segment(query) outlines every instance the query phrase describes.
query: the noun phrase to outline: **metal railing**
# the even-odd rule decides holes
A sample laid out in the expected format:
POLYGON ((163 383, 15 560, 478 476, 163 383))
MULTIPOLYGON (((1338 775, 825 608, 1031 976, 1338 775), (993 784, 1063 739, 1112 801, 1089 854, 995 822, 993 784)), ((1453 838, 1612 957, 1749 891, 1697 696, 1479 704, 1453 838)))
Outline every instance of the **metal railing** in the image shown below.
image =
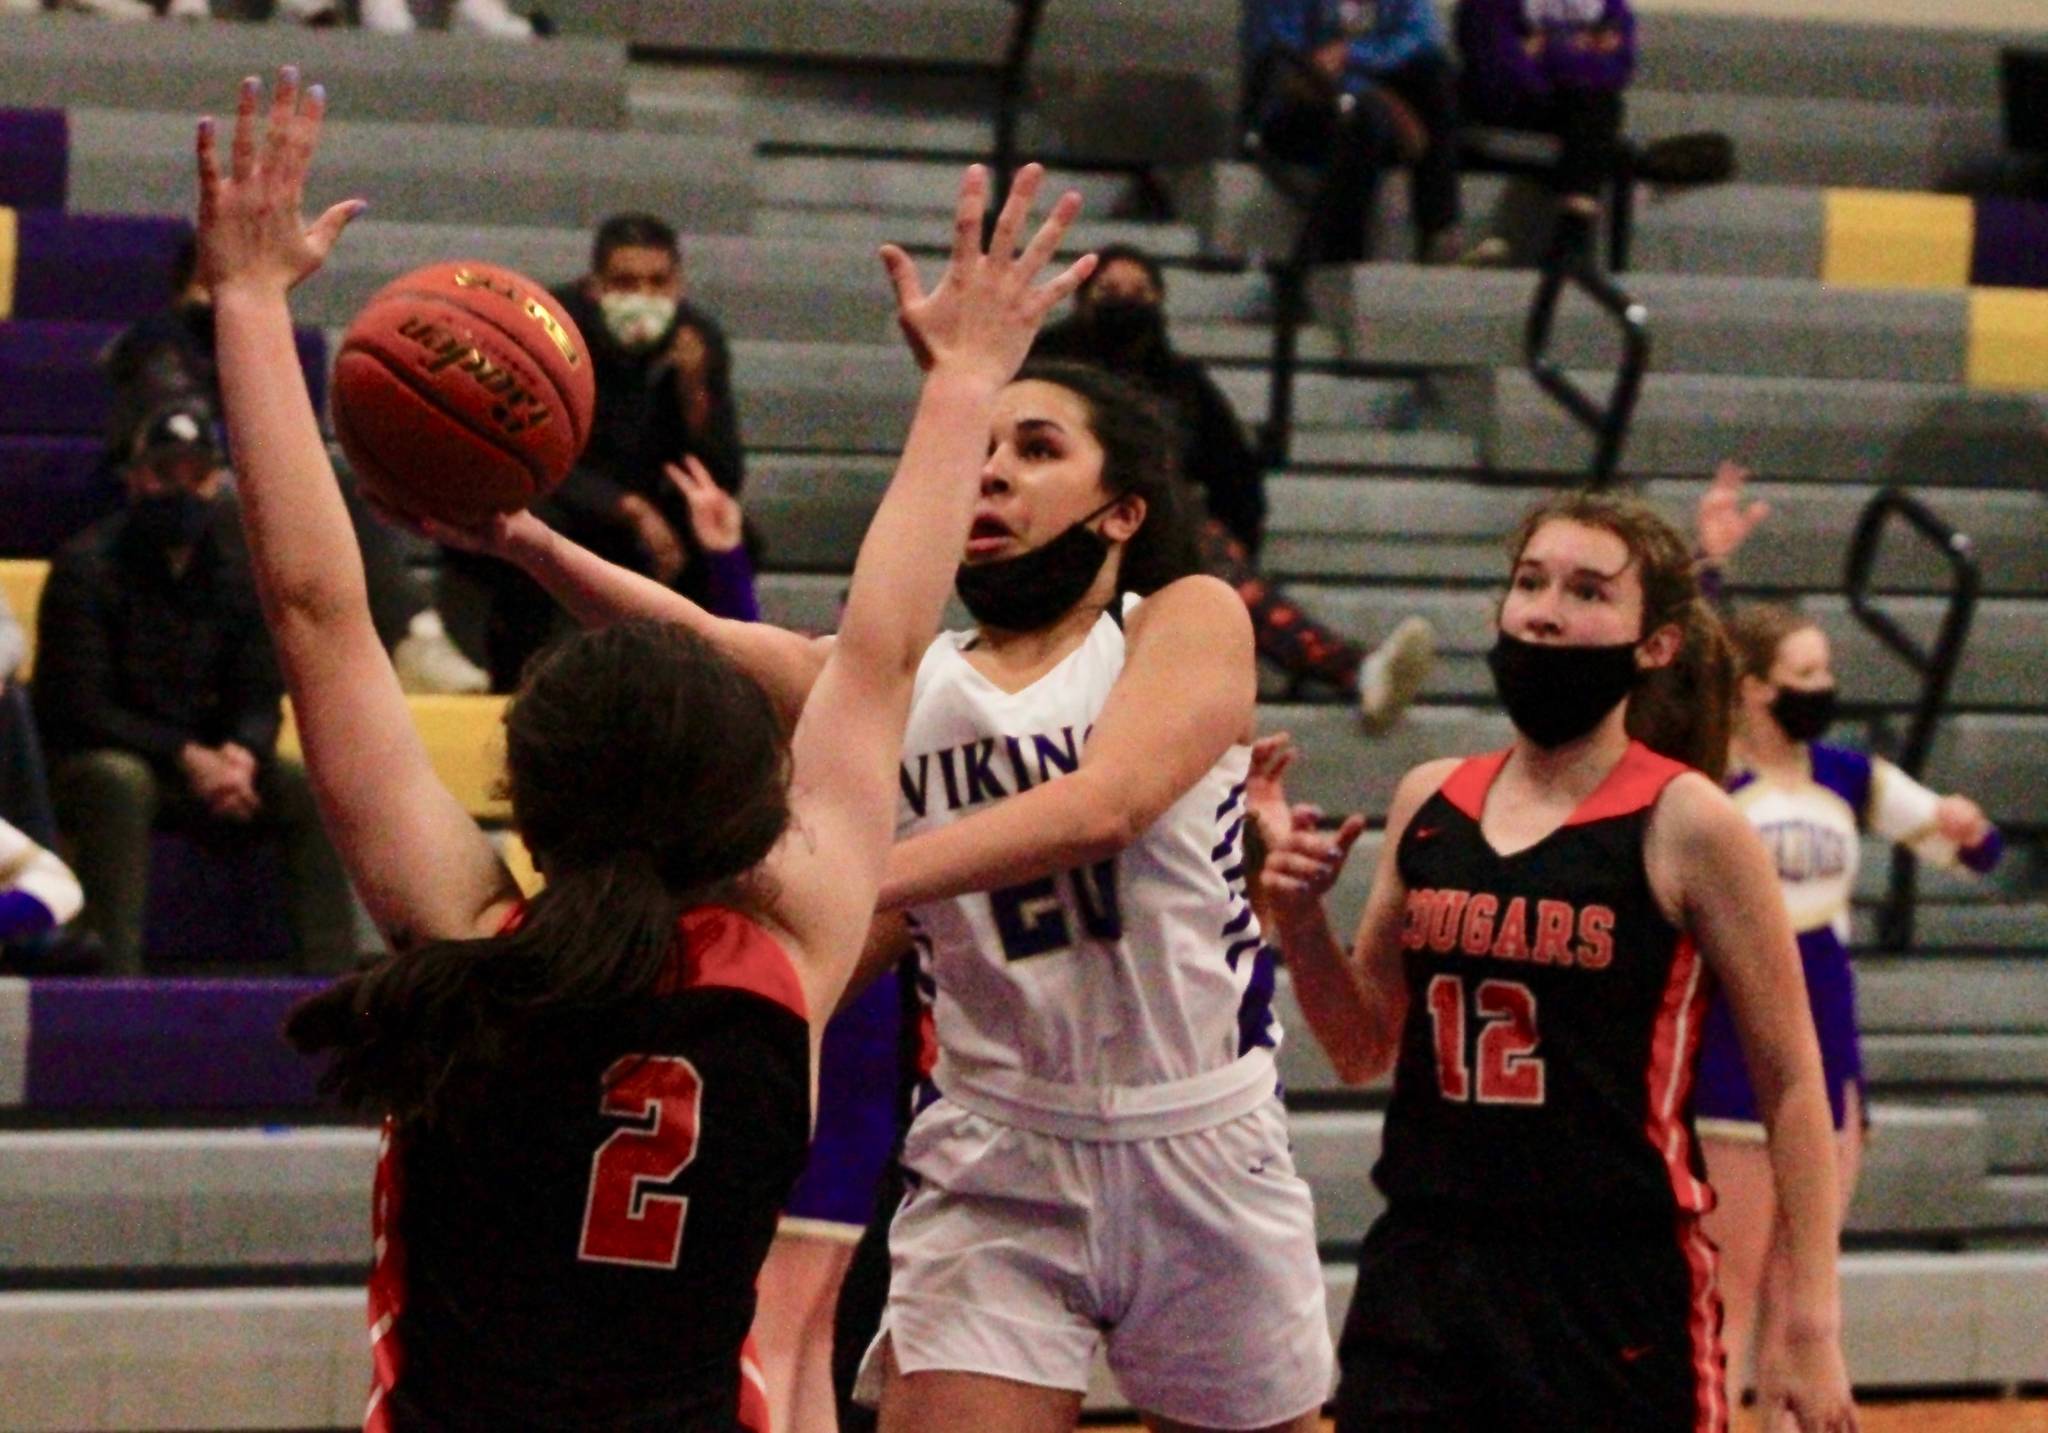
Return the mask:
POLYGON ((991 166, 993 183, 990 192, 999 199, 1008 195, 1011 179, 1017 167, 1017 136, 1030 62, 1046 0, 1012 0, 1015 12, 1004 56, 997 73, 997 95, 992 117, 991 166))
POLYGON ((1648 368, 1651 349, 1647 311, 1610 278, 1586 262, 1548 264, 1539 279, 1525 329, 1524 352, 1527 369, 1541 388, 1571 417, 1594 436, 1595 446, 1589 474, 1590 487, 1605 488, 1613 482, 1648 368), (1622 358, 1605 401, 1593 396, 1548 355, 1558 307, 1567 287, 1576 287, 1612 318, 1622 335, 1622 358))
MULTIPOLYGON (((1921 775, 1969 633, 1982 581, 1970 537, 1949 525, 1921 501, 1897 487, 1887 487, 1874 497, 1859 518, 1847 559, 1845 585, 1850 608, 1856 619, 1923 681, 1905 737, 1893 760, 1902 771, 1916 779, 1921 775), (1924 645, 1874 602, 1871 586, 1886 525, 1896 518, 1902 519, 1940 553, 1953 577, 1947 606, 1932 645, 1924 645)), ((1879 917, 1879 948, 1889 952, 1906 951, 1912 942, 1917 894, 1917 859, 1907 847, 1894 846, 1888 889, 1879 917)))

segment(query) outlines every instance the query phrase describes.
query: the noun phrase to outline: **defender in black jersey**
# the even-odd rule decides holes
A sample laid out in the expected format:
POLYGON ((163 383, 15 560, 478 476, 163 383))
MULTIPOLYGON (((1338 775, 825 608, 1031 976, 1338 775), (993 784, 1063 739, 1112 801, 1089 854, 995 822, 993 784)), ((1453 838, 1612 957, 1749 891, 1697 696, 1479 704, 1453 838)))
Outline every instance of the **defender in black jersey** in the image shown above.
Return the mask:
MULTIPOLYGON (((328 1052, 325 1088, 387 1122, 375 1198, 371 1430, 583 1429, 766 1433, 766 1410, 743 1364, 756 1274, 809 1139, 813 1052, 867 935, 893 833, 901 742, 919 659, 932 640, 967 534, 995 404, 1049 308, 1077 287, 1091 261, 1036 284, 1079 206, 1069 193, 1020 254, 1017 242, 1043 171, 1027 166, 981 252, 985 172, 972 168, 961 188, 952 264, 931 296, 902 250, 884 250, 904 331, 928 376, 900 465, 862 547, 838 640, 824 653, 801 639, 719 622, 677 598, 672 621, 635 621, 567 640, 532 666, 504 717, 512 817, 548 884, 524 900, 491 843, 436 777, 370 620, 355 543, 293 354, 287 290, 318 267, 356 207, 338 204, 308 228, 299 211, 325 99, 284 70, 259 150, 256 81, 242 87, 229 173, 220 172, 210 120, 199 128, 201 269, 215 294, 222 378, 251 551, 326 825, 394 956, 300 1007, 287 1031, 303 1050, 328 1052), (727 655, 739 648, 770 673, 801 668, 802 713, 789 737, 769 691, 727 655)), ((640 581, 564 544, 525 514, 437 537, 496 552, 521 542, 598 583, 640 581)), ((577 363, 576 335, 550 328, 577 363)))
POLYGON ((1546 1433, 1714 1433, 1727 1427, 1713 1250, 1699 1223, 1712 1201, 1692 1129, 1689 1093, 1711 982, 1723 983, 1754 1060, 1772 1067, 1771 1140, 1799 1259, 1801 1347, 1764 1385, 1767 1416, 1789 1408, 1805 1431, 1855 1426, 1838 1347, 1833 1174, 1825 1091, 1803 1001, 1797 954, 1761 843, 1707 775, 1725 760, 1727 659, 1711 614, 1697 601, 1686 543, 1639 501, 1581 493, 1544 504, 1522 526, 1492 664, 1517 740, 1492 756, 1427 763, 1408 774, 1390 802, 1387 841, 1352 956, 1337 948, 1320 905, 1358 823, 1330 838, 1288 809, 1271 759, 1255 806, 1270 855, 1261 881, 1306 1017, 1343 1077, 1357 1083, 1395 1068, 1382 1157, 1374 1172, 1389 1208, 1366 1238, 1340 1352, 1339 1430, 1542 1430, 1546 1433))

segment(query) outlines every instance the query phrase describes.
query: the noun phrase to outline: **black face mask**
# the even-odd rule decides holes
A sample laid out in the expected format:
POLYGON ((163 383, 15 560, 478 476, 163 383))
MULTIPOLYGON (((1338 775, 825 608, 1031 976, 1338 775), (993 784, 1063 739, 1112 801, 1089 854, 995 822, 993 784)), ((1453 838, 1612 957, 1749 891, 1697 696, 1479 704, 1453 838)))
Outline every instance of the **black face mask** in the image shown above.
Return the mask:
POLYGON ((1095 304, 1092 310, 1090 324, 1101 352, 1107 356, 1140 356, 1153 353, 1163 348, 1165 335, 1163 313, 1159 305, 1141 300, 1106 299, 1095 304))
POLYGON ((1554 748, 1588 735, 1633 689, 1639 680, 1635 642, 1598 646, 1566 646, 1530 643, 1501 632, 1488 658, 1498 695, 1516 729, 1541 748, 1554 748))
POLYGON ((193 546, 205 535, 211 519, 212 503, 196 493, 180 491, 136 498, 128 505, 130 531, 145 544, 164 550, 193 546))
POLYGON ((1772 716, 1790 739, 1796 742, 1807 743, 1820 739, 1832 724, 1837 712, 1838 693, 1834 686, 1808 690, 1780 688, 1769 709, 1772 716))
POLYGON ((1086 593, 1099 574, 1112 544, 1087 524, 1121 500, 1121 494, 1092 511, 1049 542, 1014 557, 976 564, 961 564, 956 573, 955 590, 978 624, 1005 631, 1026 632, 1046 627, 1070 611, 1086 593))

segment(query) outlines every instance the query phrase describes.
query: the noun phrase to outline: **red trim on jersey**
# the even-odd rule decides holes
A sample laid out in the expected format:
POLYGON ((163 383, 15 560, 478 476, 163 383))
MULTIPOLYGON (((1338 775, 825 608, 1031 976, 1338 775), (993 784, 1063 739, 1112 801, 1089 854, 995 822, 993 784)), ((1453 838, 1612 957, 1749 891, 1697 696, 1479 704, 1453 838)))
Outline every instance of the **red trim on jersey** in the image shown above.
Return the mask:
POLYGON ((808 1023, 808 1003, 794 964, 786 950, 767 930, 739 912, 723 907, 708 906, 686 911, 678 920, 678 950, 656 989, 659 994, 672 994, 686 988, 719 987, 743 990, 780 1004, 808 1023))
POLYGON ((1702 1026, 1709 1001, 1710 981, 1693 936, 1682 933, 1675 943, 1669 976, 1654 1019, 1647 1073, 1647 1114, 1644 1134, 1664 1162, 1679 1211, 1696 1215, 1708 1212, 1714 1205, 1711 1188, 1693 1172, 1694 1136, 1688 1115, 1690 1091, 1702 1026))
POLYGON ((1453 806, 1476 822, 1481 819, 1487 793, 1509 757, 1510 749, 1469 757, 1458 766, 1440 788, 1440 792, 1453 806))
POLYGON ((1656 753, 1638 741, 1632 741, 1622 758, 1597 788, 1563 824, 1569 827, 1633 814, 1655 804, 1664 788, 1672 779, 1692 769, 1684 764, 1656 753))
MULTIPOLYGON (((657 984, 656 994, 667 995, 692 987, 717 987, 744 990, 782 1005, 808 1023, 808 1003, 793 961, 773 935, 743 914, 725 907, 707 906, 685 911, 678 919, 677 951, 657 984)), ((524 900, 510 909, 498 934, 511 934, 523 925, 528 910, 524 900)))
POLYGON ((1682 1217, 1679 1222, 1679 1245, 1690 1275, 1688 1335, 1695 1381, 1695 1433, 1726 1433, 1729 1427, 1729 1412, 1726 1397, 1726 1358, 1721 1339, 1723 1310, 1717 1284, 1718 1253, 1696 1218, 1682 1217))
MULTIPOLYGON (((1691 768, 1655 753, 1638 741, 1631 741, 1622 758, 1580 806, 1561 824, 1564 828, 1629 815, 1654 804, 1669 781, 1691 768)), ((1469 757, 1454 770, 1439 791, 1452 806, 1475 821, 1481 820, 1487 795, 1510 755, 1510 749, 1469 757)))
POLYGON ((397 1324, 406 1303, 406 1259, 400 1231, 403 1173, 395 1121, 387 1117, 382 1127, 373 1188, 373 1266, 368 1285, 367 1310, 373 1381, 364 1417, 364 1433, 392 1433, 387 1400, 403 1371, 404 1357, 397 1324))

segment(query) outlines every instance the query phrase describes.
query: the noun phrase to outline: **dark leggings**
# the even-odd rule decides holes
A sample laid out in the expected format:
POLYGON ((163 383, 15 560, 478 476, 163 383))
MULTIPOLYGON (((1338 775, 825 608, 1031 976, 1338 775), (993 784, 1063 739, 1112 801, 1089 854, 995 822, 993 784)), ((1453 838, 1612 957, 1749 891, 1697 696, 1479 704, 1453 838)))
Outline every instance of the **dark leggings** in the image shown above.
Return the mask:
POLYGON ((1323 682, 1350 696, 1357 691, 1358 670, 1364 654, 1360 647, 1336 634, 1290 600, 1281 589, 1259 575, 1245 546, 1221 523, 1211 518, 1203 523, 1198 537, 1204 570, 1235 587, 1251 614, 1257 652, 1298 681, 1305 679, 1323 682))

